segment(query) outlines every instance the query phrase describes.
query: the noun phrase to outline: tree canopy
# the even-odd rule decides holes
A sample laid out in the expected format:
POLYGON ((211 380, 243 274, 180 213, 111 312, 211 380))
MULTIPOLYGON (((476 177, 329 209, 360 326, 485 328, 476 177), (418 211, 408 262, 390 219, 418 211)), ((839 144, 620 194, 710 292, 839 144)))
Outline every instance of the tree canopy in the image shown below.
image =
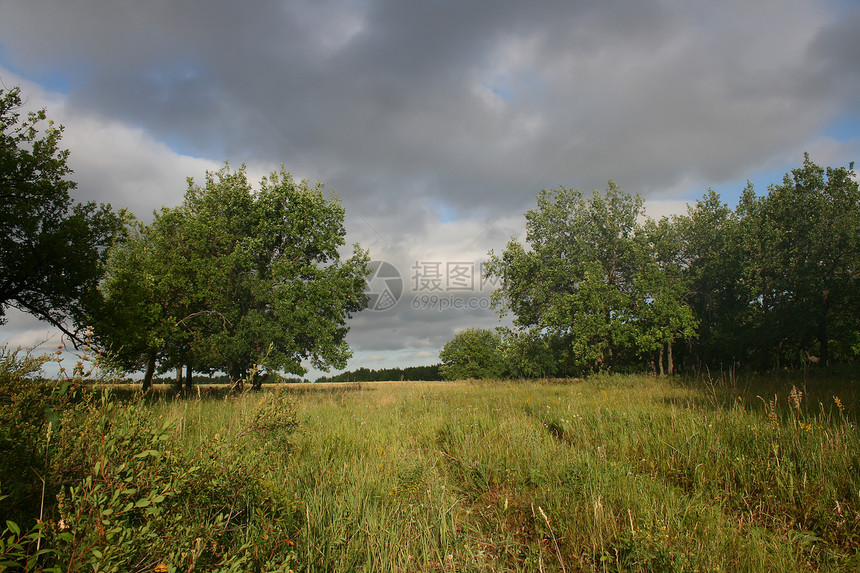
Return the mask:
POLYGON ((538 372, 542 375, 567 375, 629 363, 644 354, 652 358, 659 353, 662 369, 662 348, 671 347, 676 338, 692 337, 695 320, 684 299, 685 287, 678 268, 676 236, 667 223, 642 225, 643 199, 629 194, 610 181, 606 190, 587 197, 583 192, 566 188, 544 191, 537 197, 538 207, 526 213, 527 247, 512 239, 501 256, 492 253, 486 268, 489 275, 500 278, 500 288, 493 293, 495 307, 503 314, 512 310, 516 329, 506 337, 521 356, 532 355, 540 364, 519 364, 516 369, 523 372, 538 372))
POLYGON ((189 371, 228 373, 234 381, 254 379, 254 367, 304 374, 303 360, 319 368, 344 367, 351 353, 346 342, 346 319, 366 306, 367 253, 355 245, 351 257, 341 261, 340 249, 344 246, 344 211, 336 197, 326 197, 322 186, 296 181, 283 169, 264 178, 256 191, 249 185, 244 168, 235 171, 226 166, 218 172, 208 173, 202 187, 190 179, 184 202, 178 207, 159 211, 150 225, 138 225, 111 252, 103 289, 105 310, 96 328, 107 345, 123 359, 126 367, 148 363, 148 377, 157 359, 163 369, 184 366, 189 371))
POLYGON ((815 164, 806 156, 803 166, 786 175, 782 183, 770 186, 766 195, 757 197, 750 187, 744 194, 738 208, 748 261, 743 278, 752 288, 753 297, 749 297, 745 319, 754 337, 757 362, 765 364, 792 364, 805 354, 826 365, 834 356, 841 360, 860 354, 860 224, 860 194, 852 165, 847 168, 823 168, 815 164))
POLYGON ((0 213, 0 324, 4 323, 6 308, 16 308, 50 323, 77 341, 88 301, 96 295, 104 258, 104 251, 120 228, 120 218, 111 211, 110 206, 93 203, 75 203, 69 194, 77 185, 67 177, 72 173, 67 164, 69 152, 59 148, 63 128, 48 120, 45 109, 23 114, 20 90, 16 88, 8 91, 0 90, 0 204, 4 205, 0 213), (41 124, 47 121, 46 127, 41 130, 41 124))
POLYGON ((536 209, 526 212, 526 245, 512 239, 500 256, 492 253, 486 271, 501 281, 493 297, 497 310, 514 314, 514 330, 505 332, 502 346, 512 372, 528 375, 566 375, 597 370, 648 367, 659 373, 672 373, 679 364, 699 369, 738 365, 765 368, 856 360, 860 355, 860 276, 860 194, 853 166, 824 169, 805 157, 804 164, 759 196, 749 183, 734 211, 711 190, 683 215, 654 221, 645 217, 641 198, 624 192, 610 181, 607 190, 589 195, 566 188, 540 192, 536 209))

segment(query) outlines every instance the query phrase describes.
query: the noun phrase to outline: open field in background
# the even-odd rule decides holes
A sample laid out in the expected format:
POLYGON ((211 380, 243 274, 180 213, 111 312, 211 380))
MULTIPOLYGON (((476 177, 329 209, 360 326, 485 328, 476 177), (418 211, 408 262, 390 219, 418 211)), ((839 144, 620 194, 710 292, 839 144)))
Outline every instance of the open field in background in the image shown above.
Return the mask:
MULTIPOLYGON (((295 571, 854 571, 860 568, 860 438, 857 431, 858 379, 810 379, 795 378, 701 380, 689 383, 636 376, 595 377, 585 381, 413 383, 370 383, 351 385, 287 385, 273 391, 291 395, 299 425, 291 450, 247 478, 259 481, 291 521, 291 534, 277 542, 290 546, 295 571)), ((237 398, 189 400, 156 399, 150 406, 154 418, 171 422, 189 453, 202 452, 213 441, 231 442, 262 399, 258 392, 237 398)))

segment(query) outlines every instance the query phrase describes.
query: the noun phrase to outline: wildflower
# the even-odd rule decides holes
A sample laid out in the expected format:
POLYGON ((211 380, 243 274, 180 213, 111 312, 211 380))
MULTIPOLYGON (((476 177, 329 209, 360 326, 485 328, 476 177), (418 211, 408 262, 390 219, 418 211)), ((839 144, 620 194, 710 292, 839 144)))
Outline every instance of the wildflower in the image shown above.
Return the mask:
POLYGON ((839 397, 834 396, 834 401, 840 412, 840 413, 844 413, 844 407, 839 397))

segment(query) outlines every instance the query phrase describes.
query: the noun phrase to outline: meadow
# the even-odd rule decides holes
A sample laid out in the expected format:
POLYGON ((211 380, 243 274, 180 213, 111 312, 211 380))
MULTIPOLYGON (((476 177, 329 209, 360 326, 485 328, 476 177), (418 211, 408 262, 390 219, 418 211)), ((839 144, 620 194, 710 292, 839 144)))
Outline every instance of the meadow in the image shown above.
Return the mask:
MULTIPOLYGON (((264 476, 267 486, 282 493, 292 515, 293 531, 286 539, 295 571, 855 571, 860 567, 860 440, 856 426, 856 382, 837 384, 827 379, 775 378, 699 380, 686 383, 641 376, 606 376, 574 381, 517 382, 385 383, 327 387, 291 386, 279 390, 294 404, 298 431, 290 436, 291 448, 264 476)), ((231 441, 260 399, 252 394, 236 400, 160 401, 153 406, 157 417, 171 422, 191 451, 213 439, 231 441)))
POLYGON ((190 397, 156 392, 143 399, 114 391, 84 399, 85 413, 50 440, 53 469, 44 470, 62 484, 56 512, 43 520, 38 541, 54 549, 38 558, 62 571, 395 571, 399 572, 750 571, 857 571, 860 566, 860 437, 857 430, 857 378, 797 374, 765 377, 658 378, 651 376, 597 376, 582 380, 429 382, 341 384, 288 384, 235 397, 204 389, 190 397))

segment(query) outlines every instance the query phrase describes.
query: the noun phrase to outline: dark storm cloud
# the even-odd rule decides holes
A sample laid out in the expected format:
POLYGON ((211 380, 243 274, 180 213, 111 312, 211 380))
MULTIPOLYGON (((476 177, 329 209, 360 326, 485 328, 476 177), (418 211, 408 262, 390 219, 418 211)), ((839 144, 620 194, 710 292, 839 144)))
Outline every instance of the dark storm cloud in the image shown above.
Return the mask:
POLYGON ((70 70, 70 104, 122 119, 193 155, 278 163, 309 169, 352 200, 369 206, 402 194, 439 197, 461 209, 489 208, 511 200, 518 209, 541 187, 563 183, 585 188, 601 187, 611 177, 645 192, 665 190, 688 176, 723 181, 778 153, 794 149, 837 113, 834 97, 820 83, 809 48, 818 45, 815 60, 830 63, 835 84, 840 70, 855 69, 853 27, 805 2, 721 3, 610 2, 540 3, 411 2, 339 2, 187 3, 21 2, 5 7, 4 48, 32 66, 70 70))
POLYGON ((811 46, 811 55, 818 77, 820 90, 829 92, 832 97, 843 97, 845 106, 856 116, 860 113, 860 102, 857 97, 860 92, 860 42, 857 37, 860 26, 860 8, 854 7, 851 11, 845 14, 838 20, 824 26, 811 46))

